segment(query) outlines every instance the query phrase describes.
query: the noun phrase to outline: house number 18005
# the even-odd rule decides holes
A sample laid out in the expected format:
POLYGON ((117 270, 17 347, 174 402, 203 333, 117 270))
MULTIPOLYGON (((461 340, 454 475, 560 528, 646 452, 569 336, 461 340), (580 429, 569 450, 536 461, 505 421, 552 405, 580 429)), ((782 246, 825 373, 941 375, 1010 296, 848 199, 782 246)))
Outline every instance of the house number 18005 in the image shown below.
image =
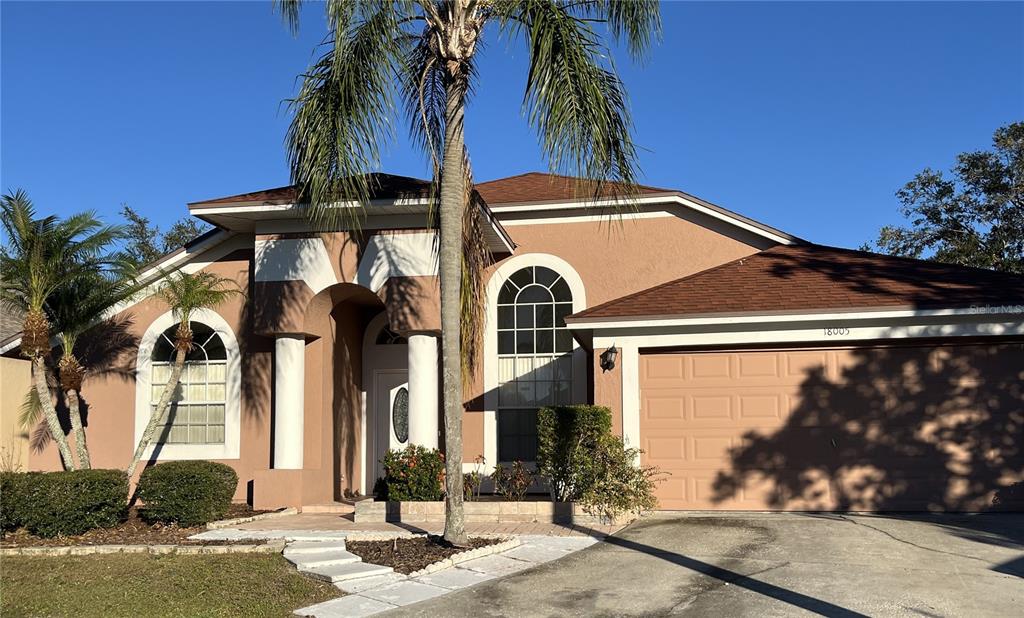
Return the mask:
POLYGON ((824 328, 824 335, 828 337, 841 336, 845 336, 850 334, 850 329, 846 327, 839 327, 835 328, 824 328))

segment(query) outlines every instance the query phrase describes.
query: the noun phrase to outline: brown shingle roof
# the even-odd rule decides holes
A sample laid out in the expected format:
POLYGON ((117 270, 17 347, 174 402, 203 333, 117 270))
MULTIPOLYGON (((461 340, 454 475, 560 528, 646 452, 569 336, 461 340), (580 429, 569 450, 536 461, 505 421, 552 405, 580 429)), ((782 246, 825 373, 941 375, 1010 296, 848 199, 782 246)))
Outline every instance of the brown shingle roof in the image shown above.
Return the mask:
POLYGON ((599 305, 571 316, 570 320, 683 316, 690 315, 835 311, 875 308, 957 308, 978 305, 1024 305, 1024 277, 1005 273, 811 244, 778 245, 753 255, 599 305))
MULTIPOLYGON (((492 205, 506 203, 560 201, 594 197, 587 190, 586 186, 580 186, 576 178, 539 172, 530 172, 514 176, 478 183, 475 187, 487 203, 492 205)), ((615 183, 608 183, 602 188, 601 197, 610 197, 626 194, 626 185, 615 183)), ((674 193, 674 190, 638 185, 634 189, 640 194, 674 193)))
MULTIPOLYGON (((428 196, 431 183, 426 180, 410 177, 381 173, 375 173, 371 175, 371 198, 387 198, 392 199, 418 197, 428 196)), ((298 191, 295 185, 276 188, 190 203, 191 207, 217 206, 236 203, 287 204, 294 203, 298 195, 298 191)))
MULTIPOLYGON (((533 172, 476 184, 476 188, 488 204, 565 200, 575 199, 577 195, 576 179, 570 177, 533 172)), ((373 198, 426 197, 429 193, 430 181, 409 177, 375 173, 376 188, 372 192, 373 198)), ((217 206, 236 203, 287 204, 294 203, 297 197, 297 188, 293 185, 190 203, 191 207, 217 206)), ((611 183, 604 188, 601 195, 608 197, 624 193, 622 185, 611 183)), ((639 185, 636 190, 642 194, 672 193, 674 191, 639 185)))

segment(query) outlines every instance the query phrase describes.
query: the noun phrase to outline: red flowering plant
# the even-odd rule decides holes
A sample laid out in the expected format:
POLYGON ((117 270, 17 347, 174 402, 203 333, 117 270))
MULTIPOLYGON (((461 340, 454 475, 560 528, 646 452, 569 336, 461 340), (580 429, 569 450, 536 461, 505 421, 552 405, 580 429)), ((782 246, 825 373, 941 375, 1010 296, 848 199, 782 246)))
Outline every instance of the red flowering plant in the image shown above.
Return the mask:
POLYGON ((385 476, 376 484, 377 500, 398 501, 437 501, 443 498, 443 485, 444 457, 439 451, 415 445, 410 445, 404 449, 388 451, 383 460, 385 476))

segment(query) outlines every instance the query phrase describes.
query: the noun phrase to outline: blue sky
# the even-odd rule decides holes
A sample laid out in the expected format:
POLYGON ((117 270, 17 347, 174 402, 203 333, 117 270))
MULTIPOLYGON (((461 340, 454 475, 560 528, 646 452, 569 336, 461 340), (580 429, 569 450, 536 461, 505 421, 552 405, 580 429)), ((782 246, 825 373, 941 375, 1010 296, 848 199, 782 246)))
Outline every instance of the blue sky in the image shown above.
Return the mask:
MULTIPOLYGON (((1024 3, 666 3, 663 7, 665 38, 642 67, 620 55, 618 65, 629 90, 646 183, 682 189, 800 236, 823 243, 855 247, 871 237, 881 225, 899 220, 894 192, 923 167, 948 168, 957 152, 986 147, 996 127, 1024 117, 1024 3)), ((112 219, 125 202, 164 225, 186 214, 185 202, 287 184, 283 139, 289 118, 280 102, 295 92, 295 76, 307 66, 324 28, 319 5, 310 6, 299 38, 292 37, 265 1, 228 2, 1 3, 0 189, 27 189, 41 212, 67 213, 91 208, 112 219)), ((521 46, 493 40, 483 53, 481 87, 468 113, 467 137, 478 180, 546 168, 520 110, 525 55, 521 46)), ((384 160, 384 171, 426 177, 425 159, 408 145, 403 135, 384 160)))

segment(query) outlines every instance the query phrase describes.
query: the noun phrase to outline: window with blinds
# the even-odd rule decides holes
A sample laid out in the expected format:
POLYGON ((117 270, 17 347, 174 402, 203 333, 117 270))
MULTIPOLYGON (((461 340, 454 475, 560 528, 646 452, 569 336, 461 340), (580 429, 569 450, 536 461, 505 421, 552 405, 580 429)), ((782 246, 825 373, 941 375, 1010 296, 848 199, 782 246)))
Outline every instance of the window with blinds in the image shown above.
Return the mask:
MULTIPOLYGON (((225 347, 219 335, 209 327, 197 322, 190 322, 193 335, 193 346, 187 355, 181 379, 163 419, 163 427, 156 441, 167 444, 223 444, 225 437, 225 417, 227 356, 225 347)), ((176 324, 163 332, 157 340, 152 357, 151 408, 154 412, 165 389, 175 358, 174 338, 177 328, 176 324)))
POLYGON ((571 399, 573 339, 563 319, 572 313, 572 296, 569 286, 561 276, 549 268, 535 266, 520 269, 506 281, 499 293, 497 326, 499 381, 498 426, 498 460, 503 461, 535 461, 537 448, 537 410, 542 406, 569 404, 571 399))

